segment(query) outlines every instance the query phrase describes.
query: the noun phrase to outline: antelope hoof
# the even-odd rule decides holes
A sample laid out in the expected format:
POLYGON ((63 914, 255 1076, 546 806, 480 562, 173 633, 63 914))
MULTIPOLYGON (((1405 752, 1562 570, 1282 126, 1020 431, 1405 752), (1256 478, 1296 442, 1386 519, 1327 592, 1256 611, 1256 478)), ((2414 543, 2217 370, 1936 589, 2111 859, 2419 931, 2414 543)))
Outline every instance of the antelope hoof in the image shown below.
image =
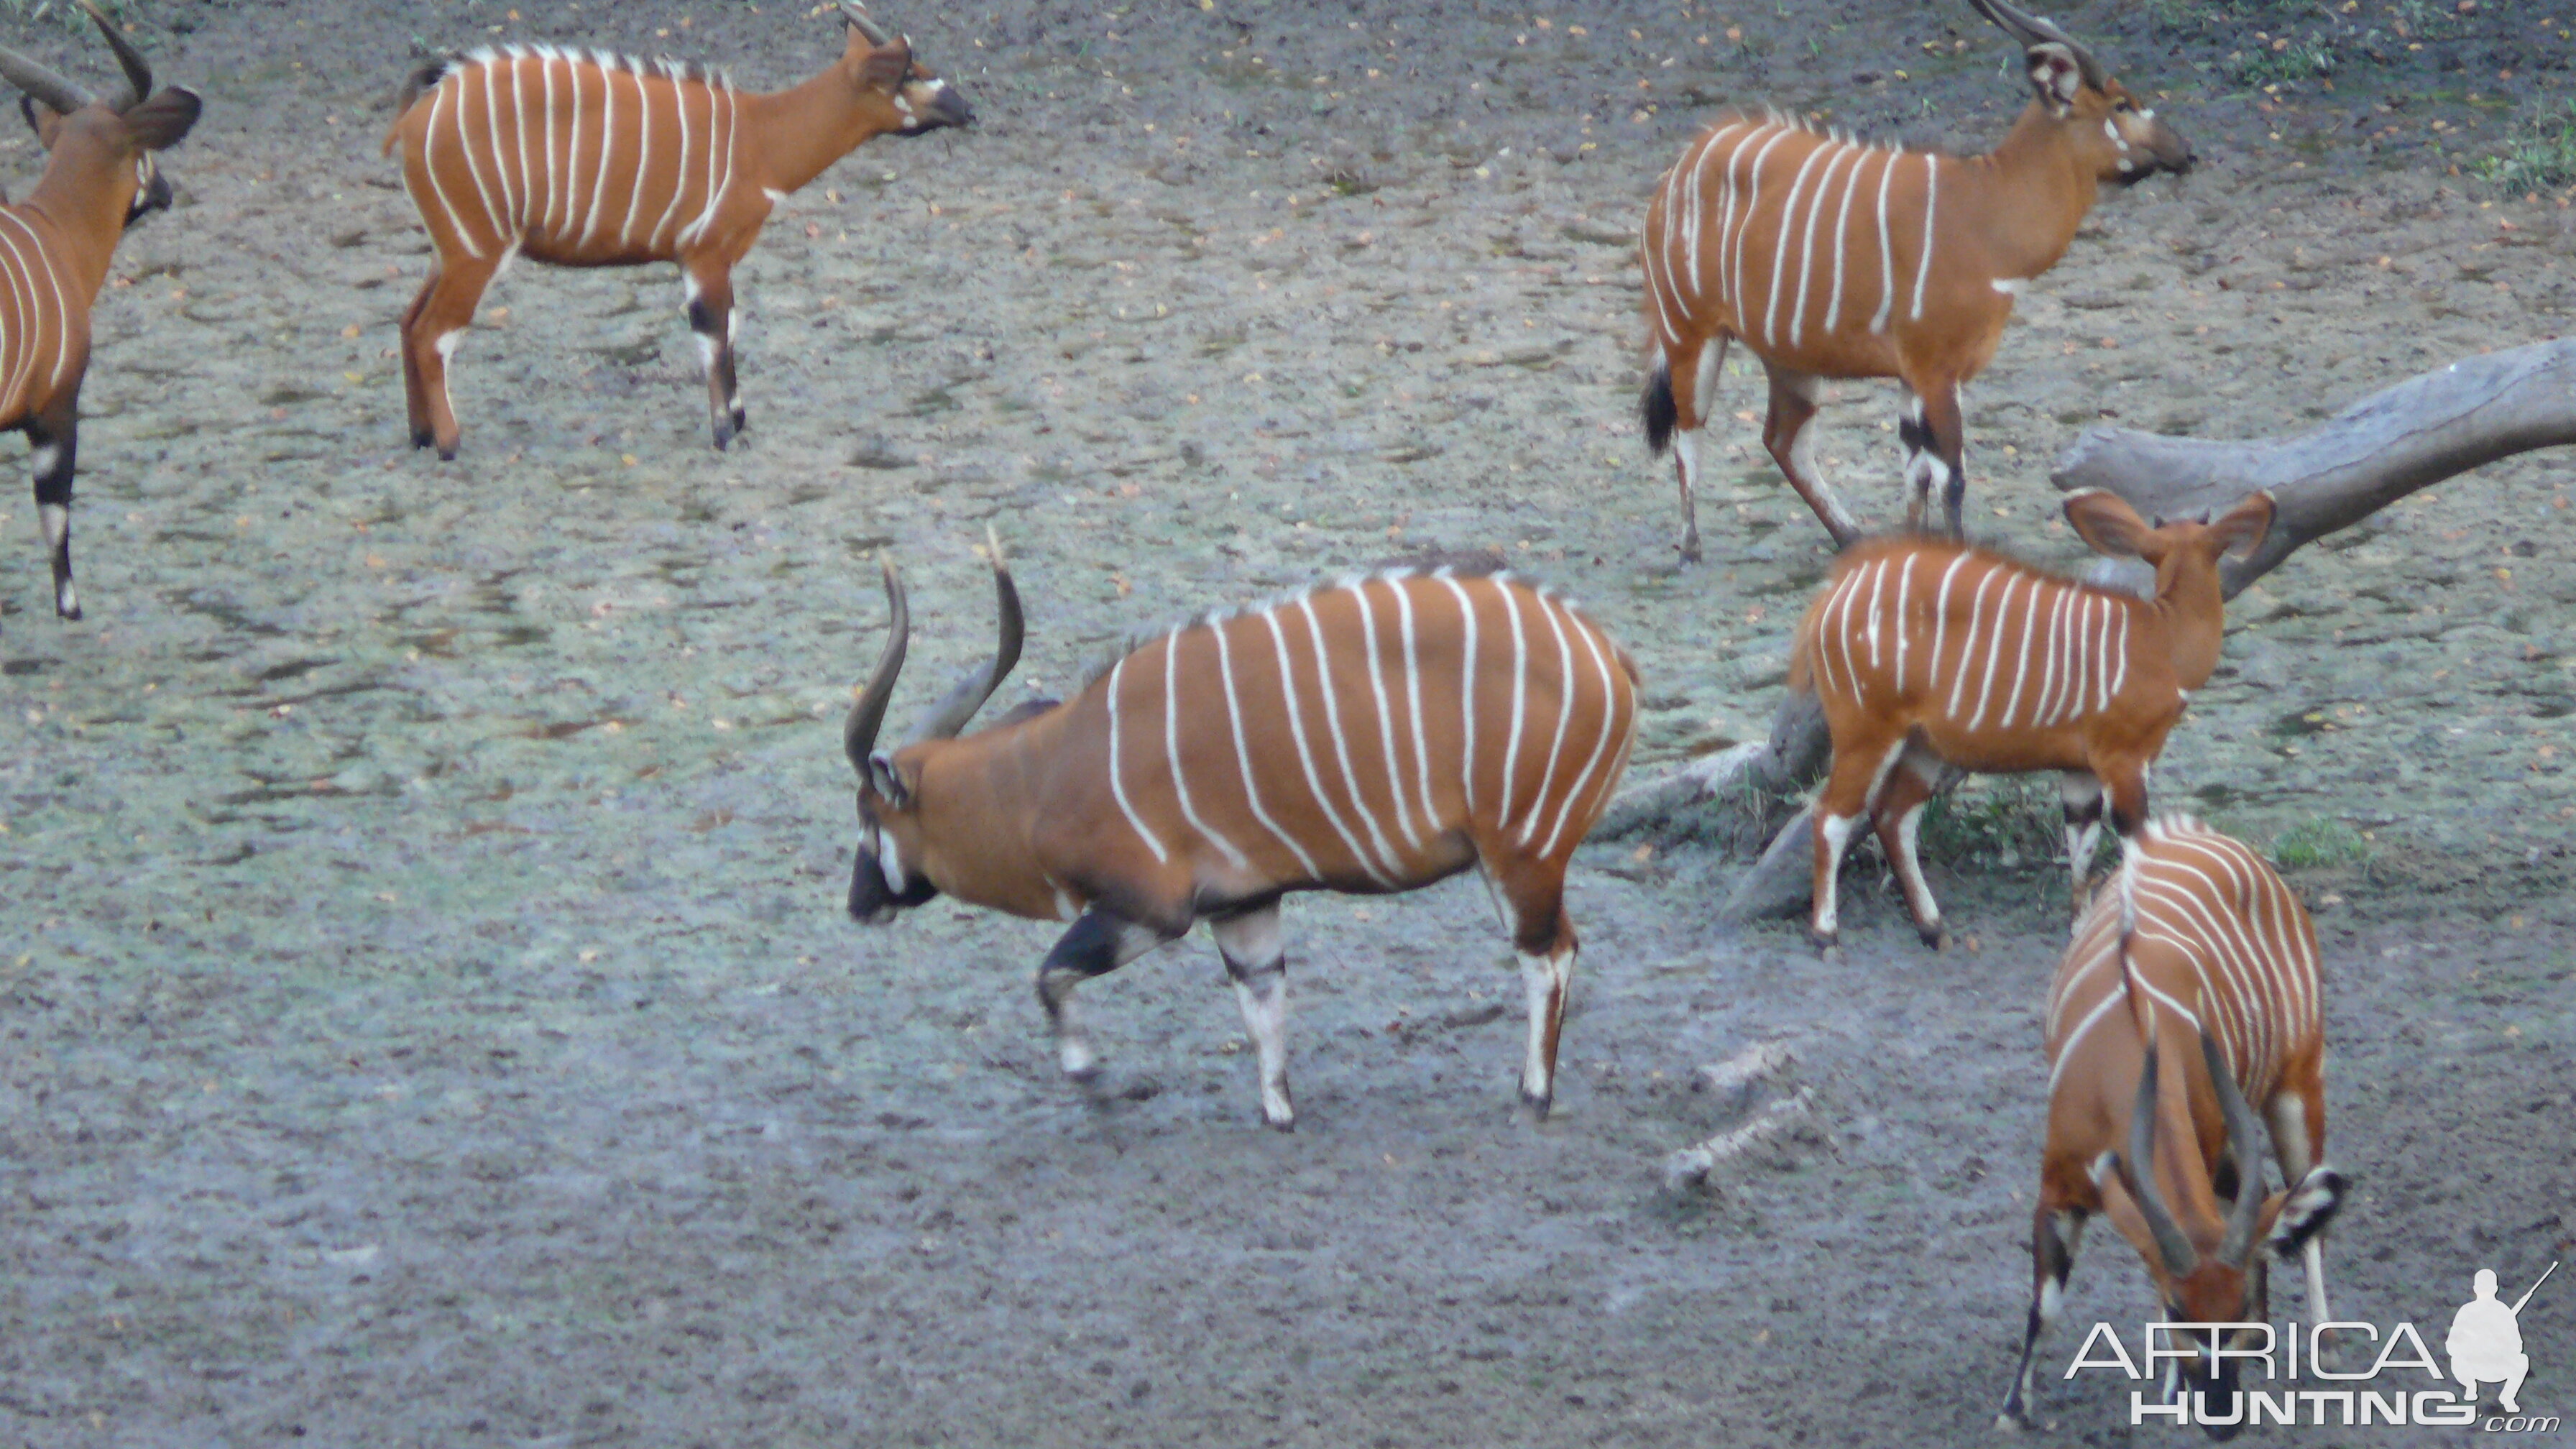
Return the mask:
POLYGON ((1080 1085, 1089 1086, 1098 1079, 1101 1069, 1100 1063, 1086 1043, 1076 1040, 1067 1040, 1059 1046, 1060 1068, 1066 1078, 1080 1085))
POLYGON ((1544 1123, 1549 1117, 1552 1107, 1552 1092, 1537 1094, 1524 1090, 1521 1094, 1521 1102, 1531 1121, 1535 1123, 1544 1123))
POLYGON ((719 421, 713 427, 713 447, 720 452, 726 451, 735 434, 735 430, 729 421, 719 421))
POLYGON ((1840 958, 1838 939, 1838 931, 1828 930, 1818 930, 1811 927, 1809 933, 1811 942, 1819 952, 1821 958, 1828 962, 1837 962, 1840 958))
POLYGON ((1296 1124, 1293 1102, 1284 1084, 1274 1089, 1265 1088, 1262 1094, 1262 1108, 1265 1124, 1273 1130, 1281 1132, 1294 1132, 1296 1124))
POLYGON ((83 619, 83 612, 79 604, 75 601, 67 603, 58 602, 58 618, 69 621, 77 621, 83 619))
POLYGON ((1947 950, 1951 944, 1952 939, 1944 924, 1937 922, 1929 926, 1918 926, 1918 934, 1924 945, 1932 951, 1939 952, 1947 950))
POLYGON ((1679 546, 1678 555, 1680 563, 1687 565, 1703 562, 1703 553, 1698 537, 1694 534, 1686 538, 1679 546))
POLYGON ((434 439, 432 433, 426 428, 413 428, 411 435, 411 444, 416 449, 425 449, 434 445, 434 439))

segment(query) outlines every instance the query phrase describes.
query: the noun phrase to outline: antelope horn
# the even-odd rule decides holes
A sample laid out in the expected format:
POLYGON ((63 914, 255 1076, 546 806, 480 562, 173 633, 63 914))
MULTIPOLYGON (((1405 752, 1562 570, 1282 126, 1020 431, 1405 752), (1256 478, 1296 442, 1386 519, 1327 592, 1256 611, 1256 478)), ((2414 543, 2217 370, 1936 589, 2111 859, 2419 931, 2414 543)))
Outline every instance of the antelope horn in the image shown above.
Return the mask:
POLYGON ((2235 1081, 2214 1040, 2204 1032, 2202 1041, 2203 1053, 2221 1107, 2238 1173, 2238 1195, 2218 1251, 2221 1261, 2241 1265, 2250 1254, 2261 1208, 2266 1199, 2257 1116, 2235 1081))
POLYGON ((59 113, 68 114, 93 103, 97 98, 84 87, 12 49, 0 46, 0 76, 34 99, 59 113))
POLYGON ((889 638, 871 680, 855 702, 845 724, 845 751, 853 767, 863 778, 907 651, 909 628, 907 597, 891 558, 883 560, 883 577, 890 608, 889 638))
POLYGON ((2052 22, 2016 8, 2007 0, 1971 0, 1972 5, 1988 20, 2012 34, 2026 47, 2051 42, 2063 45, 2075 56, 2085 83, 2096 90, 2106 89, 2107 73, 2088 48, 2073 39, 2052 22))
POLYGON ((994 574, 1000 616, 998 645, 993 658, 958 681, 911 733, 906 743, 955 737, 982 706, 1017 663, 1023 642, 1023 616, 1020 600, 997 536, 988 524, 988 542, 994 574))
POLYGON ((2154 1041, 2150 1039, 2130 1125, 2128 1162, 2118 1165, 2171 1277, 2178 1279, 2188 1275, 2197 1264, 2198 1254, 2173 1218, 2155 1184, 2152 1149, 2153 1120, 2157 1104, 2158 1055, 2154 1041))
POLYGON ((150 94, 152 89, 152 74, 148 63, 93 0, 80 0, 80 8, 90 16, 115 54, 126 76, 130 92, 128 96, 109 102, 110 108, 122 112, 150 94))
POLYGON ((860 32, 873 46, 883 47, 892 43, 892 36, 873 21, 862 6, 849 0, 841 0, 839 10, 846 23, 860 32))

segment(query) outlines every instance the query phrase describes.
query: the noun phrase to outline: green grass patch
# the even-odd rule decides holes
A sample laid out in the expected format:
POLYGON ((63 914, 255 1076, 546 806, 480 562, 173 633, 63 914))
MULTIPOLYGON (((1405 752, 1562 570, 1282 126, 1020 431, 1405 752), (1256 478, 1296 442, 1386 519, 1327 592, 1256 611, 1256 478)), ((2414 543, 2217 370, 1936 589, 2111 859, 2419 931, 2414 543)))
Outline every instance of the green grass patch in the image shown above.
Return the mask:
POLYGON ((1926 804, 1918 832, 1918 851, 1927 860, 1990 862, 2008 869, 2029 864, 2051 863, 2063 845, 2062 810, 2052 775, 2014 775, 2010 776, 1974 776, 1926 804))
POLYGON ((2371 854, 2371 846, 2354 827, 2330 817, 2316 816, 2289 826, 2276 836, 2272 845, 2272 858, 2281 868, 2289 870, 2325 869, 2366 863, 2371 854))
POLYGON ((2576 185, 2576 98, 2542 110, 2510 135, 2499 152, 2476 163, 2475 173, 2510 193, 2535 193, 2576 185))

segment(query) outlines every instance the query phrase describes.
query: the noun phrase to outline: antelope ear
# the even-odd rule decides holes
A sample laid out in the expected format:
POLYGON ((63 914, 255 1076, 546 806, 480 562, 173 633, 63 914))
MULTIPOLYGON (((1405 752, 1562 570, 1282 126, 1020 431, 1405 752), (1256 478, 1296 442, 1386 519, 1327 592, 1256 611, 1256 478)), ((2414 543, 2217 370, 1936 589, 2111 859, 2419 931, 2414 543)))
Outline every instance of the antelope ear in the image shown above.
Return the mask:
POLYGON ((2241 557, 2249 555, 2267 535, 2276 515, 2276 504, 2269 492, 2258 492, 2237 505, 2212 525, 2213 534, 2219 540, 2222 553, 2232 552, 2241 557))
POLYGON ((2126 501, 2103 489, 2086 489, 2070 494, 2061 505, 2065 517, 2081 539, 2098 553, 2115 557, 2143 557, 2151 529, 2126 501))
MULTIPOLYGON (((872 50, 860 62, 858 78, 862 87, 890 95, 895 93, 908 77, 913 63, 909 43, 899 40, 893 44, 872 50)), ((854 28, 851 32, 854 45, 864 43, 864 39, 854 28)))
POLYGON ((911 796, 890 754, 879 749, 868 756, 867 773, 869 787, 890 805, 897 809, 909 808, 911 796))
POLYGON ((122 113, 129 134, 140 145, 150 151, 161 151, 176 145, 187 135, 199 118, 202 110, 202 99, 194 92, 182 87, 167 87, 122 113))
POLYGON ((2071 48, 2059 42, 2042 42, 2026 50, 2026 63, 2030 82, 2039 100, 2060 115, 2064 114, 2083 87, 2081 65, 2071 48))

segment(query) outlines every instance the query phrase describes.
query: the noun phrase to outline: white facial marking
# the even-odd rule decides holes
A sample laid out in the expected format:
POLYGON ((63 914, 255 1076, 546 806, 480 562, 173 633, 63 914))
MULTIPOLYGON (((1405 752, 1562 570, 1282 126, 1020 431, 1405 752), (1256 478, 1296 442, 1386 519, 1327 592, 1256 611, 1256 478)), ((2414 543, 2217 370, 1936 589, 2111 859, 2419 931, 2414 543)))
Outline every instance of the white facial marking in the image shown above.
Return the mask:
POLYGON ((877 843, 877 849, 880 871, 890 891, 900 896, 907 888, 907 880, 901 864, 898 847, 894 840, 880 832, 877 843))
POLYGON ((2113 118, 2105 117, 2103 124, 2105 134, 2121 152, 2126 153, 2131 149, 2129 144, 2121 134, 2113 118))

